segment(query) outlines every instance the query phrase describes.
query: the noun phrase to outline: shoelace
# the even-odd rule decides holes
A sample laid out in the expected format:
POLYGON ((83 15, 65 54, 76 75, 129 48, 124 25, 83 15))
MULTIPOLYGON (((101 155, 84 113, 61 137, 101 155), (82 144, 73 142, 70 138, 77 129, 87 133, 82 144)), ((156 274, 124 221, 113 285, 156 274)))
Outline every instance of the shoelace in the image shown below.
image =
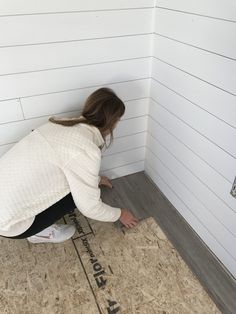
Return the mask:
POLYGON ((60 226, 59 226, 55 224, 54 224, 50 226, 51 232, 49 232, 48 236, 37 235, 37 237, 46 238, 50 238, 48 239, 55 238, 55 230, 58 230, 56 231, 60 230, 60 226))
MULTIPOLYGON (((40 235, 36 235, 37 237, 46 238, 50 239, 55 237, 55 230, 54 230, 51 228, 52 229, 47 236, 45 235, 46 236, 40 235)), ((57 230, 59 230, 59 227, 57 225, 53 225, 53 228, 57 230)))
POLYGON ((51 237, 52 233, 51 232, 48 236, 38 235, 33 235, 40 238, 44 238, 51 239, 51 237))

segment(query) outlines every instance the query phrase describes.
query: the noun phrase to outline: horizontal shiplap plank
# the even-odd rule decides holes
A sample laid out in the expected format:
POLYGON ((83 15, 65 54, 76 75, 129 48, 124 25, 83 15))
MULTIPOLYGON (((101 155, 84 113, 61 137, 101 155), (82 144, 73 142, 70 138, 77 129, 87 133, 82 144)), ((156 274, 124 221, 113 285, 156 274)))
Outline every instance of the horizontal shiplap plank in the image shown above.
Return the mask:
POLYGON ((78 40, 92 38, 110 37, 126 35, 150 33, 152 32, 152 22, 153 8, 148 9, 140 9, 126 10, 108 11, 86 12, 80 12, 65 14, 55 14, 1 17, 0 20, 0 28, 5 30, 1 33, 0 46, 9 46, 29 44, 35 44, 52 42, 78 40))
POLYGON ((144 161, 140 161, 138 162, 132 163, 124 165, 120 167, 114 168, 110 170, 102 171, 100 174, 100 175, 104 175, 110 177, 108 178, 113 179, 131 174, 145 170, 144 169, 144 161))
POLYGON ((115 137, 127 136, 131 134, 137 134, 135 133, 145 132, 147 129, 148 116, 141 116, 143 117, 139 117, 125 120, 121 120, 116 127, 113 132, 115 137))
POLYGON ((222 57, 218 55, 213 54, 209 52, 198 49, 194 47, 190 46, 156 35, 154 39, 154 56, 174 66, 215 86, 235 95, 236 95, 236 82, 234 78, 234 74, 236 71, 236 61, 222 57))
MULTIPOLYGON (((124 101, 125 108, 125 112, 123 116, 122 115, 121 120, 128 119, 145 115, 149 114, 148 113, 149 103, 149 99, 147 98, 144 99, 132 100, 125 102, 124 101)), ((82 111, 83 105, 79 106, 81 107, 77 106, 77 110, 80 110, 82 114, 82 111)), ((71 112, 71 110, 67 110, 70 112, 71 112)))
POLYGON ((180 10, 180 11, 209 16, 211 17, 231 20, 236 22, 236 2, 233 0, 224 0, 226 1, 218 0, 180 0, 176 1, 170 0, 158 0, 157 6, 167 8, 173 10, 180 10))
POLYGON ((21 108, 19 99, 16 99, 12 100, 4 101, 0 102, 0 124, 3 123, 20 120, 24 118, 23 115, 21 108))
MULTIPOLYGON (((7 143, 17 142, 27 135, 34 129, 47 122, 49 117, 50 116, 43 116, 45 117, 35 118, 36 119, 23 120, 15 122, 0 125, 0 145, 9 144, 7 143)), ((72 117, 76 114, 74 111, 71 115, 71 113, 66 113, 56 115, 59 117, 69 116, 72 117)), ((79 115, 79 111, 76 113, 79 115)))
POLYGON ((198 106, 212 114, 221 119, 225 122, 235 127, 236 127, 236 115, 235 96, 225 92, 201 80, 156 59, 153 60, 152 76, 157 80, 168 87, 194 103, 198 106))
POLYGON ((123 116, 122 115, 121 120, 124 119, 129 119, 135 117, 144 116, 142 115, 147 115, 149 110, 149 98, 145 98, 145 99, 132 100, 125 102, 125 112, 123 116))
MULTIPOLYGON (((99 88, 104 87, 104 85, 99 86, 69 91, 62 92, 30 97, 25 98, 21 98, 21 102, 25 118, 31 118, 46 115, 54 114, 76 110, 79 110, 83 106, 85 102, 87 97, 93 92, 99 88)), ((149 98, 149 87, 150 79, 146 79, 142 80, 137 80, 129 82, 125 82, 107 85, 105 87, 111 88, 123 101, 127 101, 135 99, 145 98, 149 98)))
POLYGON ((236 158, 236 129, 228 125, 190 102, 157 82, 153 80, 152 85, 152 97, 161 105, 167 110, 172 113, 191 127, 209 139, 217 145, 236 158))
MULTIPOLYGON (((201 176, 202 169, 200 167, 200 173, 196 175, 198 169, 198 165, 194 160, 192 163, 192 169, 185 166, 184 162, 179 158, 183 157, 183 161, 188 158, 182 154, 175 151, 171 151, 171 143, 170 146, 170 150, 160 143, 164 140, 158 137, 154 134, 150 133, 147 138, 147 145, 157 157, 161 159, 182 183, 205 208, 207 210, 232 234, 236 242, 236 232, 235 228, 236 222, 236 210, 234 211, 224 202, 222 200, 223 194, 226 194, 226 189, 230 183, 226 182, 222 187, 222 188, 225 193, 221 192, 218 196, 208 188, 203 180, 204 180, 205 175, 201 176)), ((213 180, 216 175, 212 174, 214 175, 210 177, 207 180, 211 188, 215 183, 211 184, 213 180)), ((233 203, 233 199, 231 196, 232 200, 233 207, 235 210, 235 206, 233 203)), ((155 131, 155 126, 151 128, 155 131)), ((210 171, 206 172, 211 175, 210 171)), ((229 197, 230 199, 230 195, 228 191, 229 197)))
MULTIPOLYGON (((102 159, 103 157, 104 156, 113 156, 113 158, 115 154, 135 149, 146 146, 146 138, 147 134, 146 132, 142 132, 140 133, 126 136, 122 137, 114 138, 114 140, 110 146, 110 147, 106 149, 105 147, 103 148, 102 153, 102 159)), ((15 143, 11 143, 11 144, 0 145, 0 157, 8 151, 15 143)), ((109 140, 108 143, 109 145, 109 140)))
POLYGON ((174 187, 175 192, 178 196, 187 206, 196 215, 203 225, 205 225, 209 231, 213 234, 219 243, 220 243, 236 262, 236 251, 232 249, 236 246, 236 238, 210 213, 186 187, 181 181, 181 176, 179 179, 175 174, 174 169, 170 168, 170 165, 167 164, 162 160, 156 157, 155 152, 153 154, 153 149, 147 146, 147 150, 146 155, 147 161, 152 167, 156 171, 161 175, 170 186, 174 187))
POLYGON ((99 39, 70 42, 55 43, 44 45, 21 46, 1 48, 0 51, 0 75, 7 74, 41 70, 63 67, 75 66, 87 64, 107 62, 111 61, 144 57, 151 55, 151 35, 141 35, 137 36, 133 36, 99 39), (121 47, 125 47, 125 49, 121 49, 121 47))
MULTIPOLYGON (((208 229, 205 222, 201 222, 192 209, 187 206, 183 200, 177 195, 175 190, 173 187, 172 181, 168 180, 167 176, 161 170, 159 174, 159 169, 154 170, 146 160, 145 163, 145 171, 164 194, 167 198, 183 217, 201 238, 204 242, 219 259, 232 274, 236 277, 236 261, 225 249, 218 241, 212 233, 208 229)), ((232 246, 232 252, 234 249, 232 246)))
POLYGON ((101 1, 93 0, 80 1, 76 0, 49 0, 51 1, 43 0, 39 1, 23 0, 15 0, 11 1, 7 0, 0 0, 1 11, 0 15, 30 14, 44 13, 55 12, 65 12, 93 10, 118 9, 132 8, 153 7, 153 0, 121 0, 117 1, 113 0, 99 0, 101 1))
POLYGON ((194 130, 178 119, 162 107, 155 102, 154 104, 152 99, 150 103, 150 108, 149 115, 152 117, 157 117, 158 121, 162 127, 195 153, 198 156, 225 178, 230 182, 234 183, 233 182, 235 174, 235 159, 194 130), (158 113, 154 112, 158 109, 158 113))
POLYGON ((101 163, 101 171, 105 171, 108 170, 128 164, 141 161, 145 159, 145 146, 143 147, 137 148, 133 150, 131 150, 124 152, 113 154, 115 155, 105 156, 103 157, 101 163))
POLYGON ((115 138, 110 147, 106 149, 105 146, 102 150, 102 156, 112 155, 118 153, 125 151, 131 150, 137 148, 142 147, 146 145, 146 140, 147 132, 141 132, 141 133, 130 135, 123 137, 115 138))
MULTIPOLYGON (((145 99, 140 99, 132 100, 124 102, 125 108, 125 112, 123 116, 121 118, 122 121, 128 119, 145 116, 147 117, 149 108, 149 98, 143 98, 145 99)), ((81 113, 80 114, 82 113, 83 105, 80 106, 82 107, 77 106, 77 108, 78 109, 74 112, 77 113, 77 110, 81 113)), ((73 114, 72 111, 67 111, 71 114, 73 114)))
MULTIPOLYGON (((224 178, 217 172, 213 169, 190 149, 184 145, 168 132, 159 124, 157 115, 154 117, 149 119, 148 128, 149 133, 176 158, 204 184, 210 191, 216 195, 207 201, 217 200, 218 203, 218 198, 222 200, 225 203, 221 205, 222 210, 228 207, 234 212, 236 220, 236 212, 235 201, 229 192, 231 189, 232 183, 224 178)), ((153 103, 156 110, 152 110, 153 114, 158 114, 158 105, 153 103)), ((211 208, 215 208, 215 204, 209 207, 211 208)))
POLYGON ((236 42, 235 38, 236 28, 236 23, 234 23, 216 19, 210 19, 206 17, 188 14, 184 14, 180 12, 160 9, 156 8, 155 23, 155 32, 157 33, 194 46, 232 58, 236 59, 236 42))
MULTIPOLYGON (((31 130, 36 128, 44 123, 48 121, 49 116, 45 116, 43 117, 11 123, 4 124, 0 125, 0 145, 6 144, 19 141, 22 138, 31 132, 31 130)), ((125 136, 137 133, 146 131, 147 127, 147 116, 141 116, 143 117, 133 118, 134 119, 121 120, 113 132, 115 137, 125 136)), ((56 115, 62 117, 71 117, 76 116, 80 114, 79 110, 78 112, 66 113, 56 115)))
POLYGON ((141 59, 137 59, 92 65, 67 68, 37 72, 4 76, 0 76, 0 100, 10 99, 15 98, 61 91, 105 84, 127 81, 150 77, 150 58, 143 58, 141 59))
MULTIPOLYGON (((129 126, 132 125, 132 135, 136 132, 142 132, 146 130, 147 124, 147 118, 149 101, 146 97, 145 99, 141 99, 129 101, 125 103, 126 107, 125 114, 121 119, 120 124, 122 124, 122 127, 116 127, 120 130, 114 131, 114 135, 119 134, 116 136, 124 136, 129 134, 129 126)), ((3 124, 0 128, 0 145, 19 140, 25 135, 32 129, 47 121, 50 115, 49 116, 45 115, 45 116, 38 118, 24 120, 12 123, 3 124)), ((69 112, 69 116, 77 116, 81 114, 82 106, 79 111, 69 112)), ((68 115, 65 113, 55 115, 58 116, 66 116, 68 115)))

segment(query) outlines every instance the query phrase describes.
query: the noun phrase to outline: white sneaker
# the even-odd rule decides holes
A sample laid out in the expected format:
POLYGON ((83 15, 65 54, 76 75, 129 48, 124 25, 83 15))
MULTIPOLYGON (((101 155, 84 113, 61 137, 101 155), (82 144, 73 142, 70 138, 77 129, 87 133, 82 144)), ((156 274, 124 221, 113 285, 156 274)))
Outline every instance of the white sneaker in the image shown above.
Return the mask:
POLYGON ((28 241, 32 243, 58 243, 63 242, 67 240, 73 236, 76 230, 75 226, 73 225, 59 224, 52 224, 52 225, 48 227, 40 232, 34 235, 27 238, 28 241))

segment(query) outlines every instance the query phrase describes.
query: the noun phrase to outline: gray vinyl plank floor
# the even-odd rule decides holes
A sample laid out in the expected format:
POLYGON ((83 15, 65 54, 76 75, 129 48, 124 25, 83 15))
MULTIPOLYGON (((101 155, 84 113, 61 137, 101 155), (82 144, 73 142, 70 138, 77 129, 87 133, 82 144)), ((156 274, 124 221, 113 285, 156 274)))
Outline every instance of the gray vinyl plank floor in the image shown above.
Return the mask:
MULTIPOLYGON (((143 171, 112 180, 113 188, 111 193, 110 189, 102 187, 101 194, 103 201, 113 206, 126 208, 130 210, 141 220, 149 217, 153 217, 165 233, 168 238, 197 278, 214 302, 223 313, 236 313, 236 280, 228 272, 195 232, 148 176, 143 171)), ((120 227, 119 222, 116 227, 120 227)))

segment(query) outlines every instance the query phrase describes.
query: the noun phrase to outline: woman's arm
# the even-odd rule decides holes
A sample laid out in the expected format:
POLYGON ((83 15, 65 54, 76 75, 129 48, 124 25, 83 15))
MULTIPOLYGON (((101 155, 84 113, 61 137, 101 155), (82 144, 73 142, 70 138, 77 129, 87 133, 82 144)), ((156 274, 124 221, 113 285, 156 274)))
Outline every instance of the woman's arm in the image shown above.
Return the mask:
POLYGON ((101 159, 101 151, 93 149, 95 150, 81 150, 76 157, 72 158, 66 165, 63 170, 67 179, 74 201, 79 211, 85 216, 89 218, 101 221, 108 221, 113 222, 119 219, 121 215, 121 208, 111 206, 102 202, 100 197, 101 191, 98 186, 100 177, 98 174, 100 169, 101 159))

